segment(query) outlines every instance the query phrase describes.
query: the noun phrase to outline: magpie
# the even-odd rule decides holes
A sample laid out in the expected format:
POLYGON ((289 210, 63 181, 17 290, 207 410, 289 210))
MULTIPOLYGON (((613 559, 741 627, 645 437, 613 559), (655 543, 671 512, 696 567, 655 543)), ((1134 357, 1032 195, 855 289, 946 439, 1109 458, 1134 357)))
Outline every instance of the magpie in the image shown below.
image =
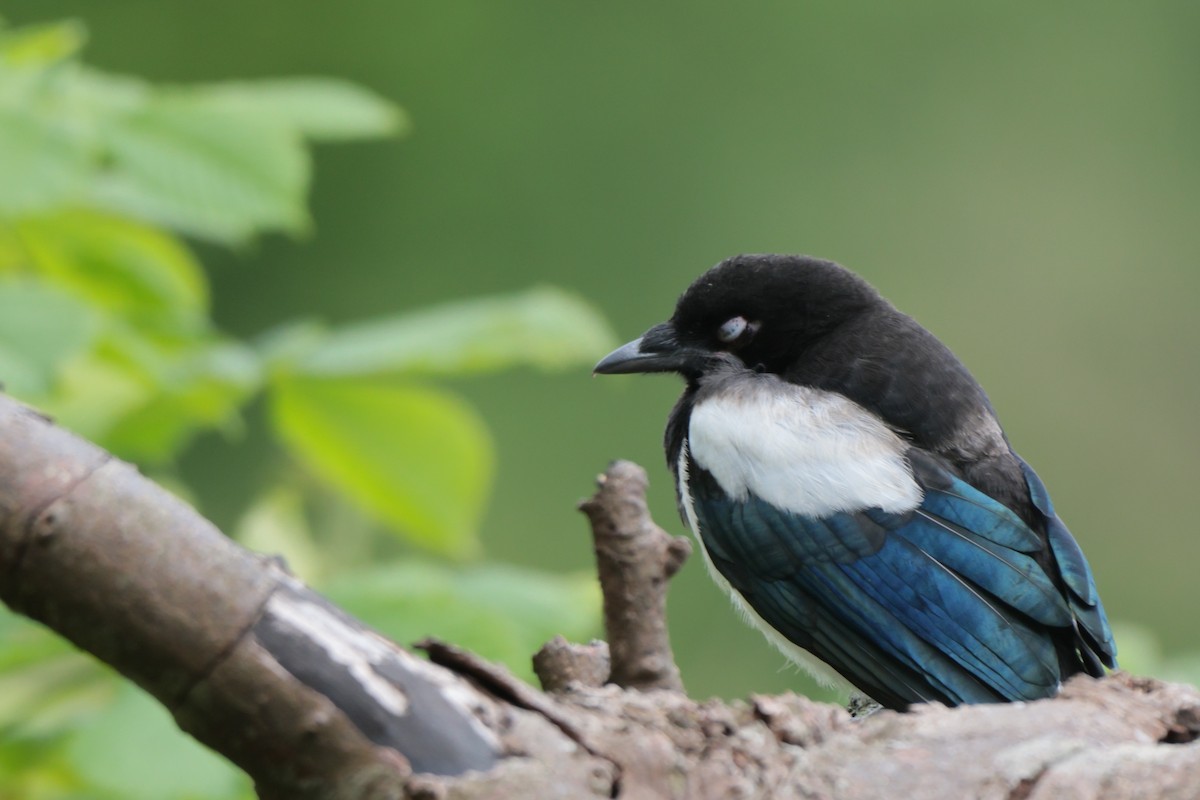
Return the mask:
POLYGON ((667 422, 664 444, 675 477, 680 513, 697 538, 712 577, 779 649, 828 685, 846 681, 886 708, 903 709, 916 702, 971 703, 1033 700, 1054 695, 1065 678, 1080 672, 1099 677, 1115 665, 1116 648, 1091 570, 1036 473, 1013 450, 983 389, 945 345, 879 295, 866 281, 836 263, 799 255, 741 255, 723 261, 698 278, 679 298, 673 316, 599 361, 597 374, 675 372, 687 383, 667 422))

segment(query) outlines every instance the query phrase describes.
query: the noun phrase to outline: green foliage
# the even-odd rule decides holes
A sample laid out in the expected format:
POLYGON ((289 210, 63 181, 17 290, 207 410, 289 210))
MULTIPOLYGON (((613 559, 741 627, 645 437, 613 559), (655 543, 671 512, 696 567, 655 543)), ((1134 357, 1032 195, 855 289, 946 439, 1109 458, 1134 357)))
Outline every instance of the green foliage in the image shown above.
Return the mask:
POLYGON ((295 360, 294 370, 312 376, 369 375, 437 376, 487 372, 524 364, 552 370, 587 363, 594 353, 601 352, 614 341, 609 327, 593 308, 577 297, 558 289, 543 287, 513 295, 458 302, 409 314, 403 317, 360 322, 329 333, 295 360))
POLYGON ((246 118, 259 117, 268 125, 282 120, 309 139, 316 141, 338 141, 370 136, 396 135, 407 130, 408 122, 401 110, 390 104, 382 103, 372 94, 353 84, 328 78, 287 78, 250 82, 233 82, 211 85, 196 90, 196 95, 208 106, 224 110, 246 118))
MULTIPOLYGON (((183 236, 235 247, 267 232, 301 234, 309 229, 310 142, 399 135, 408 124, 398 107, 358 86, 319 77, 169 87, 102 73, 78 61, 86 32, 75 22, 0 31, 0 378, 6 390, 54 415, 61 423, 123 457, 169 473, 175 461, 201 431, 240 432, 245 406, 261 397, 281 465, 246 510, 235 534, 246 544, 285 555, 296 571, 402 641, 433 633, 478 649, 528 675, 528 654, 555 632, 585 639, 594 629, 600 603, 591 579, 460 562, 482 554, 479 526, 495 466, 490 434, 476 412, 460 398, 428 381, 520 366, 554 369, 590 363, 613 342, 606 323, 581 299, 553 287, 467 301, 331 328, 308 322, 287 323, 247 343, 219 331, 210 318, 208 278, 183 236), (323 548, 337 534, 336 553, 323 548), (430 560, 450 556, 453 568, 430 560)), ((0 612, 0 798, 246 797, 247 785, 230 767, 178 733, 158 705, 31 623, 0 612)))
POLYGON ((429 549, 455 556, 477 555, 478 543, 475 535, 492 472, 492 448, 485 426, 472 409, 449 393, 427 388, 363 380, 307 380, 298 378, 281 381, 272 394, 272 417, 283 441, 312 470, 358 503, 429 549))
POLYGON ((219 84, 197 87, 158 87, 139 80, 108 75, 81 64, 75 58, 85 38, 79 25, 63 24, 5 33, 0 48, 0 175, 0 214, 25 215, 82 204, 216 241, 236 244, 264 230, 304 232, 310 223, 304 200, 312 169, 305 141, 350 139, 399 133, 406 125, 403 114, 391 104, 352 84, 326 79, 291 79, 219 84))
POLYGON ((58 289, 41 283, 22 282, 0 287, 0 374, 4 374, 9 391, 19 394, 43 394, 48 391, 59 365, 84 350, 94 338, 96 319, 87 305, 58 289))
POLYGON ((93 795, 114 800, 161 800, 165 798, 250 798, 254 796, 248 779, 234 771, 223 759, 177 731, 168 713, 158 702, 127 682, 119 686, 114 703, 108 708, 103 725, 82 726, 72 733, 65 751, 76 777, 93 795), (120 736, 111 735, 114 730, 121 732, 120 736))
POLYGON ((7 741, 10 736, 18 735, 32 739, 53 735, 63 726, 92 713, 110 699, 113 687, 85 656, 77 652, 65 641, 48 635, 28 622, 4 613, 0 618, 0 642, 5 643, 0 653, 0 741, 7 741))

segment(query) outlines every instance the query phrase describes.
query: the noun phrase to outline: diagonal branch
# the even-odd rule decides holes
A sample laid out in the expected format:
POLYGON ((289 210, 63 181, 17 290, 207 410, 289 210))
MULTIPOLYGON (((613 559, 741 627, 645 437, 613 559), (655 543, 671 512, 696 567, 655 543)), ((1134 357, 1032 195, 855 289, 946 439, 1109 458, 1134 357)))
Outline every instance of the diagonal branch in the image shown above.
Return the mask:
POLYGON ((465 691, 463 682, 394 646, 286 574, 275 562, 241 549, 184 503, 100 449, 73 436, 13 400, 0 396, 0 601, 41 622, 109 664, 160 700, 187 732, 236 763, 255 780, 263 797, 333 797, 330 787, 356 786, 356 797, 381 780, 392 785, 411 770, 451 774, 492 766, 500 749, 496 737, 477 720, 476 693, 465 691))

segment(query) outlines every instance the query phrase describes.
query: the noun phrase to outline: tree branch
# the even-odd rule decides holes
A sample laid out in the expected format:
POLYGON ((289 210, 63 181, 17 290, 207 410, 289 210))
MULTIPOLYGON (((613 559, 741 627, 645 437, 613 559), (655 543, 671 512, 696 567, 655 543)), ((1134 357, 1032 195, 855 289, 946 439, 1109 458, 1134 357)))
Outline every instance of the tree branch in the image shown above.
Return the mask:
POLYGON ((241 549, 185 504, 101 450, 65 432, 11 399, 0 396, 0 601, 41 622, 109 664, 161 701, 185 730, 247 771, 264 797, 341 797, 332 787, 354 787, 348 797, 369 797, 366 787, 381 780, 392 785, 412 769, 443 774, 490 767, 499 753, 498 738, 476 718, 478 698, 458 679, 419 660, 360 625, 285 573, 275 562, 241 549))
MULTIPOLYGON (((1192 797, 1200 764, 1200 694, 1196 689, 1118 674, 1099 682, 1079 675, 1054 700, 950 709, 934 704, 852 720, 845 710, 791 695, 751 698, 749 702, 694 701, 679 691, 630 691, 603 681, 603 647, 554 644, 542 653, 554 693, 537 692, 495 665, 443 642, 424 643, 436 663, 422 661, 362 626, 284 572, 274 561, 245 552, 182 503, 122 464, 11 400, 0 397, 0 599, 94 653, 159 698, 185 730, 247 770, 262 798, 404 798, 428 800, 536 798, 819 798, 1000 799, 1192 797)), ((645 473, 620 462, 609 469, 589 510, 600 545, 614 657, 628 685, 678 684, 661 614, 666 581, 685 551, 656 529, 644 510, 645 473)))

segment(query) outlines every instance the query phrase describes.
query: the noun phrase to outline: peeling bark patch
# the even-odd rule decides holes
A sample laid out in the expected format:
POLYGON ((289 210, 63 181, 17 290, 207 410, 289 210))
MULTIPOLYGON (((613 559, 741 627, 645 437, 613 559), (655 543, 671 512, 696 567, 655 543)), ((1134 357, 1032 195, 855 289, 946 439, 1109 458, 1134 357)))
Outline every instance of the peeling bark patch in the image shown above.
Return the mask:
POLYGON ((298 593, 284 587, 272 597, 251 632, 284 669, 301 682, 329 698, 373 743, 403 752, 416 772, 450 775, 470 770, 488 770, 497 760, 498 742, 470 716, 469 712, 448 698, 443 688, 408 668, 386 643, 313 595, 298 593))
POLYGON ((403 691, 377 674, 374 666, 388 656, 388 647, 363 636, 363 632, 347 628, 343 622, 319 605, 292 597, 285 593, 273 596, 267 605, 264 616, 271 617, 282 627, 302 635, 305 642, 324 649, 326 658, 332 663, 344 668, 361 689, 374 700, 374 704, 393 715, 404 715, 408 710, 409 700, 403 691))

